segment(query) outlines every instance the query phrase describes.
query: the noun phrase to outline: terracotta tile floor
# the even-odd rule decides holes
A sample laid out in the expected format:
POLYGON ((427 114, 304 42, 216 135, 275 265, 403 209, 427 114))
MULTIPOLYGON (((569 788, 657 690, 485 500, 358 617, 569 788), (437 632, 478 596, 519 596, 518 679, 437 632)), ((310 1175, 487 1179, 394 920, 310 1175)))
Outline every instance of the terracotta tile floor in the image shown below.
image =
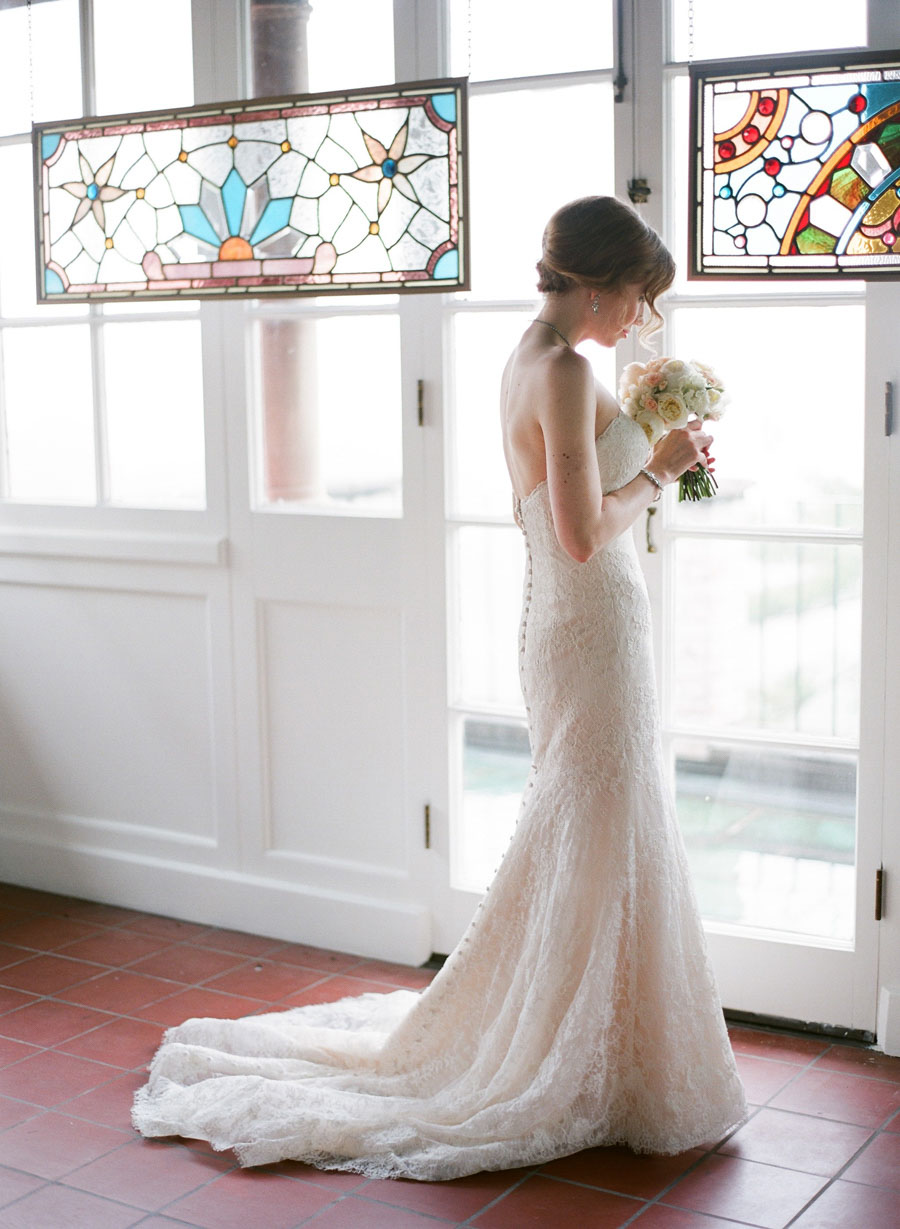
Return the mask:
POLYGON ((423 987, 432 974, 423 971, 0 884, 0 1229, 52 1229, 202 1226, 212 1229, 424 1229, 428 1226, 471 1226, 475 1229, 606 1229, 633 1224, 640 1229, 784 1229, 898 1229, 900 1225, 900 1062, 861 1048, 740 1027, 730 1033, 754 1111, 747 1124, 713 1149, 666 1158, 641 1158, 617 1148, 590 1150, 537 1168, 485 1174, 443 1184, 367 1180, 353 1175, 323 1173, 294 1162, 242 1172, 229 1154, 215 1154, 201 1141, 144 1141, 130 1129, 130 1102, 165 1026, 199 1013, 231 1017, 401 986, 423 987))

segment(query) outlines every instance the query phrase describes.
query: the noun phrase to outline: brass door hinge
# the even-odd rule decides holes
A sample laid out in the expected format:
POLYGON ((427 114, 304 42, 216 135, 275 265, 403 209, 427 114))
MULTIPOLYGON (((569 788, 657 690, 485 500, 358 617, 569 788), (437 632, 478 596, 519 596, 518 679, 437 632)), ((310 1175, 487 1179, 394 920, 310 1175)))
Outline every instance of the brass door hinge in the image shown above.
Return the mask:
POLYGON ((420 427, 424 425, 424 380, 420 379, 417 382, 417 422, 420 427))
POLYGON ((424 829, 425 849, 431 849, 431 828, 430 805, 425 803, 424 810, 424 829))
POLYGON ((875 920, 879 921, 883 919, 884 887, 885 878, 883 865, 876 870, 875 883, 875 920))

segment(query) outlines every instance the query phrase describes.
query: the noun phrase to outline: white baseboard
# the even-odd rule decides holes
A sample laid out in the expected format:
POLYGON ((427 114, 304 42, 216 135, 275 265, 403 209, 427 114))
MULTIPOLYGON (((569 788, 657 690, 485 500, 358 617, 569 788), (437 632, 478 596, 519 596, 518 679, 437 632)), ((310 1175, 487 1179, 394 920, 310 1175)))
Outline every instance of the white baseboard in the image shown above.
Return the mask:
POLYGON ((879 998, 877 1033, 877 1045, 887 1055, 900 1056, 900 986, 881 986, 879 998))
POLYGON ((163 915, 197 923, 241 930, 286 941, 308 944, 418 966, 432 953, 431 912, 420 905, 308 888, 301 884, 228 870, 84 846, 44 844, 8 833, 0 838, 0 881, 163 915))

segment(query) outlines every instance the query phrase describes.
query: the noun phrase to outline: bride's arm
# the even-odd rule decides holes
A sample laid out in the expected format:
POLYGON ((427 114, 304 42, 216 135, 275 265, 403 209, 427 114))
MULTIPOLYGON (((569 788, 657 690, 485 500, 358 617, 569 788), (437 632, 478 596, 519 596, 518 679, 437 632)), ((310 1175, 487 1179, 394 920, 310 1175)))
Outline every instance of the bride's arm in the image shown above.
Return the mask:
MULTIPOLYGON (((561 546, 575 561, 584 563, 632 524, 655 499, 659 491, 653 482, 641 473, 617 491, 604 495, 600 481, 594 435, 596 415, 596 391, 589 363, 571 350, 559 350, 548 365, 547 382, 540 419, 545 444, 548 490, 556 534, 561 546)), ((664 486, 694 465, 706 463, 703 451, 712 442, 695 421, 689 429, 673 431, 657 445, 647 466, 664 486)))

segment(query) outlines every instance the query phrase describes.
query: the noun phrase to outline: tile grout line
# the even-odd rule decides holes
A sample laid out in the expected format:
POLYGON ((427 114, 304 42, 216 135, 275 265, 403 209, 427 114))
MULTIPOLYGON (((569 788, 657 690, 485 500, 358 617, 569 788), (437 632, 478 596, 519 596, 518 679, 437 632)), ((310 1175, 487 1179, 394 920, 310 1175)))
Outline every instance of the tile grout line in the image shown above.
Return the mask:
MULTIPOLYGON (((883 1133, 892 1134, 884 1131, 885 1122, 894 1120, 890 1117, 885 1119, 883 1126, 874 1129, 873 1133, 857 1150, 828 1180, 810 1201, 802 1207, 784 1228, 787 1229, 832 1187, 871 1144, 877 1136, 883 1133)), ((893 1193, 897 1193, 889 1188, 860 1183, 856 1184, 869 1189, 889 1190, 893 1193)))
POLYGON ((531 1178, 539 1173, 540 1165, 530 1170, 493 1199, 477 1211, 458 1223, 457 1229, 463 1229, 463 1227, 473 1225, 475 1219, 502 1202, 508 1196, 531 1178))
MULTIPOLYGON (((129 923, 139 918, 139 913, 132 918, 125 918, 112 925, 93 923, 97 932, 95 936, 86 936, 82 939, 73 939, 59 948, 47 950, 22 948, 22 959, 14 961, 3 968, 13 968, 28 960, 40 955, 55 955, 68 960, 81 960, 76 956, 66 956, 66 948, 81 942, 88 942, 90 938, 119 933, 129 933, 159 940, 162 945, 156 952, 163 952, 173 948, 192 948, 199 952, 216 952, 234 959, 235 965, 196 982, 172 982, 166 978, 160 980, 170 982, 173 989, 137 1009, 142 1010, 165 1002, 181 993, 195 989, 207 989, 213 993, 240 998, 254 996, 241 996, 238 992, 219 990, 207 984, 217 977, 225 977, 230 973, 257 963, 264 963, 286 969, 295 968, 319 975, 300 991, 291 992, 301 994, 304 990, 312 991, 325 985, 335 977, 357 977, 365 980, 366 958, 361 958, 346 969, 335 969, 326 971, 291 962, 283 963, 277 960, 278 951, 293 946, 286 941, 273 940, 273 946, 253 956, 211 946, 204 946, 197 941, 212 934, 218 929, 214 927, 201 930, 200 934, 180 939, 164 938, 151 932, 132 928, 129 923)), ((35 1110, 33 1117, 39 1117, 48 1113, 67 1114, 66 1107, 83 1095, 108 1086, 128 1074, 142 1075, 145 1068, 137 1067, 128 1068, 77 1055, 69 1055, 63 1047, 87 1036, 107 1026, 116 1019, 149 1025, 164 1031, 169 1026, 138 1016, 132 1016, 113 1008, 96 1007, 90 1004, 78 1004, 61 997, 65 992, 90 983, 110 972, 134 971, 138 976, 143 974, 131 967, 158 954, 154 952, 138 956, 126 964, 112 965, 94 961, 82 961, 86 964, 97 965, 99 971, 68 987, 62 988, 55 994, 36 995, 32 992, 22 990, 18 987, 10 987, 11 990, 29 995, 32 1001, 10 1009, 13 1014, 39 1003, 59 1003, 62 1007, 82 1008, 110 1017, 80 1032, 50 1045, 34 1047, 34 1053, 26 1055, 27 1059, 50 1051, 85 1061, 94 1062, 117 1074, 82 1092, 76 1093, 67 1100, 54 1106, 40 1106, 14 1097, 8 1098, 12 1102, 35 1110)), ((873 1068, 856 1070, 840 1066, 833 1068, 817 1065, 830 1056, 837 1056, 843 1048, 838 1042, 831 1042, 819 1053, 803 1062, 794 1061, 804 1056, 789 1051, 791 1057, 771 1057, 762 1053, 735 1051, 737 1056, 747 1058, 760 1058, 769 1063, 780 1063, 796 1068, 795 1073, 763 1102, 754 1106, 747 1122, 753 1121, 765 1107, 779 1112, 812 1119, 822 1116, 797 1109, 782 1109, 771 1104, 775 1099, 794 1085, 799 1078, 811 1070, 818 1071, 828 1075, 849 1076, 854 1082, 861 1080, 890 1085, 897 1081, 882 1078, 878 1070, 873 1068)), ((787 1224, 792 1224, 836 1182, 843 1176, 865 1150, 870 1147, 879 1135, 895 1133, 885 1131, 886 1127, 900 1116, 900 1108, 886 1116, 880 1126, 872 1128, 860 1123, 844 1123, 843 1119, 826 1118, 827 1121, 869 1130, 869 1136, 832 1176, 810 1174, 804 1170, 792 1170, 780 1165, 772 1166, 787 1172, 803 1173, 818 1178, 825 1178, 824 1184, 815 1195, 787 1224)), ((463 1221, 456 1222, 459 1227, 474 1224, 485 1212, 499 1204, 510 1194, 533 1176, 544 1176, 558 1183, 575 1186, 601 1193, 605 1191, 626 1198, 637 1198, 605 1187, 598 1187, 550 1174, 542 1174, 538 1167, 524 1175, 463 1221)), ((642 1205, 623 1225, 638 1222, 643 1214, 652 1206, 659 1204, 674 1187, 709 1157, 718 1155, 729 1158, 731 1154, 718 1152, 733 1136, 734 1131, 714 1147, 707 1150, 657 1194, 652 1200, 641 1198, 642 1205)), ((225 1175, 237 1171, 239 1167, 233 1165, 193 1189, 176 1198, 156 1211, 147 1211, 92 1192, 82 1192, 135 1211, 141 1218, 135 1225, 147 1223, 155 1216, 169 1215, 163 1210, 180 1200, 201 1190, 225 1175)), ((365 1195, 368 1183, 364 1183, 361 1187, 341 1194, 297 1224, 311 1224, 325 1211, 353 1196, 358 1200, 383 1207, 402 1208, 402 1205, 387 1204, 372 1195, 365 1195)), ((124 1139, 93 1160, 112 1155, 133 1140, 121 1127, 110 1127, 108 1123, 97 1123, 90 1119, 81 1119, 79 1115, 68 1114, 68 1116, 97 1126, 122 1132, 124 1139)), ((279 1000, 258 1000, 259 1006, 250 1015, 265 1011, 288 1010, 283 998, 279 1000)), ((56 917, 60 915, 12 906, 13 910, 22 914, 22 923, 40 916, 56 917)), ((37 1175, 27 1174, 31 1178, 43 1184, 36 1189, 41 1190, 48 1184, 60 1187, 69 1187, 65 1178, 55 1181, 37 1175)), ((447 1219, 428 1212, 421 1212, 417 1209, 405 1209, 424 1219, 448 1225, 447 1219)), ((384 982, 384 993, 396 988, 411 989, 408 985, 384 982)), ((873 1189, 887 1191, 891 1188, 876 1186, 871 1183, 858 1183, 860 1189, 873 1189)), ((67 1177, 74 1175, 93 1161, 87 1161, 71 1170, 67 1177)), ((18 1058, 7 1065, 10 1069, 20 1064, 26 1058, 18 1058)), ((19 1038, 10 1038, 10 1041, 20 1044, 31 1045, 19 1038)), ((15 921, 7 923, 11 926, 18 926, 20 922, 15 921)), ((720 1219, 731 1221, 731 1217, 724 1216, 720 1219)), ((2 1016, 0 1016, 0 1033, 2 1033, 2 1016)), ((0 943, 3 943, 3 934, 0 930, 0 943)), ((80 922, 79 918, 72 918, 72 922, 80 922)), ((305 1181, 300 1177, 290 1180, 305 1181)), ((20 946, 6 944, 7 948, 20 946)), ((747 1223, 734 1221, 734 1225, 747 1223)), ((769 1162, 756 1162, 760 1164, 772 1164, 769 1162)), ((81 1189, 71 1186, 72 1191, 81 1189)), ((185 1226, 192 1223, 184 1221, 185 1226)), ((25 1122, 32 1121, 30 1116, 25 1122)), ((156 976, 148 973, 147 977, 156 976)))

